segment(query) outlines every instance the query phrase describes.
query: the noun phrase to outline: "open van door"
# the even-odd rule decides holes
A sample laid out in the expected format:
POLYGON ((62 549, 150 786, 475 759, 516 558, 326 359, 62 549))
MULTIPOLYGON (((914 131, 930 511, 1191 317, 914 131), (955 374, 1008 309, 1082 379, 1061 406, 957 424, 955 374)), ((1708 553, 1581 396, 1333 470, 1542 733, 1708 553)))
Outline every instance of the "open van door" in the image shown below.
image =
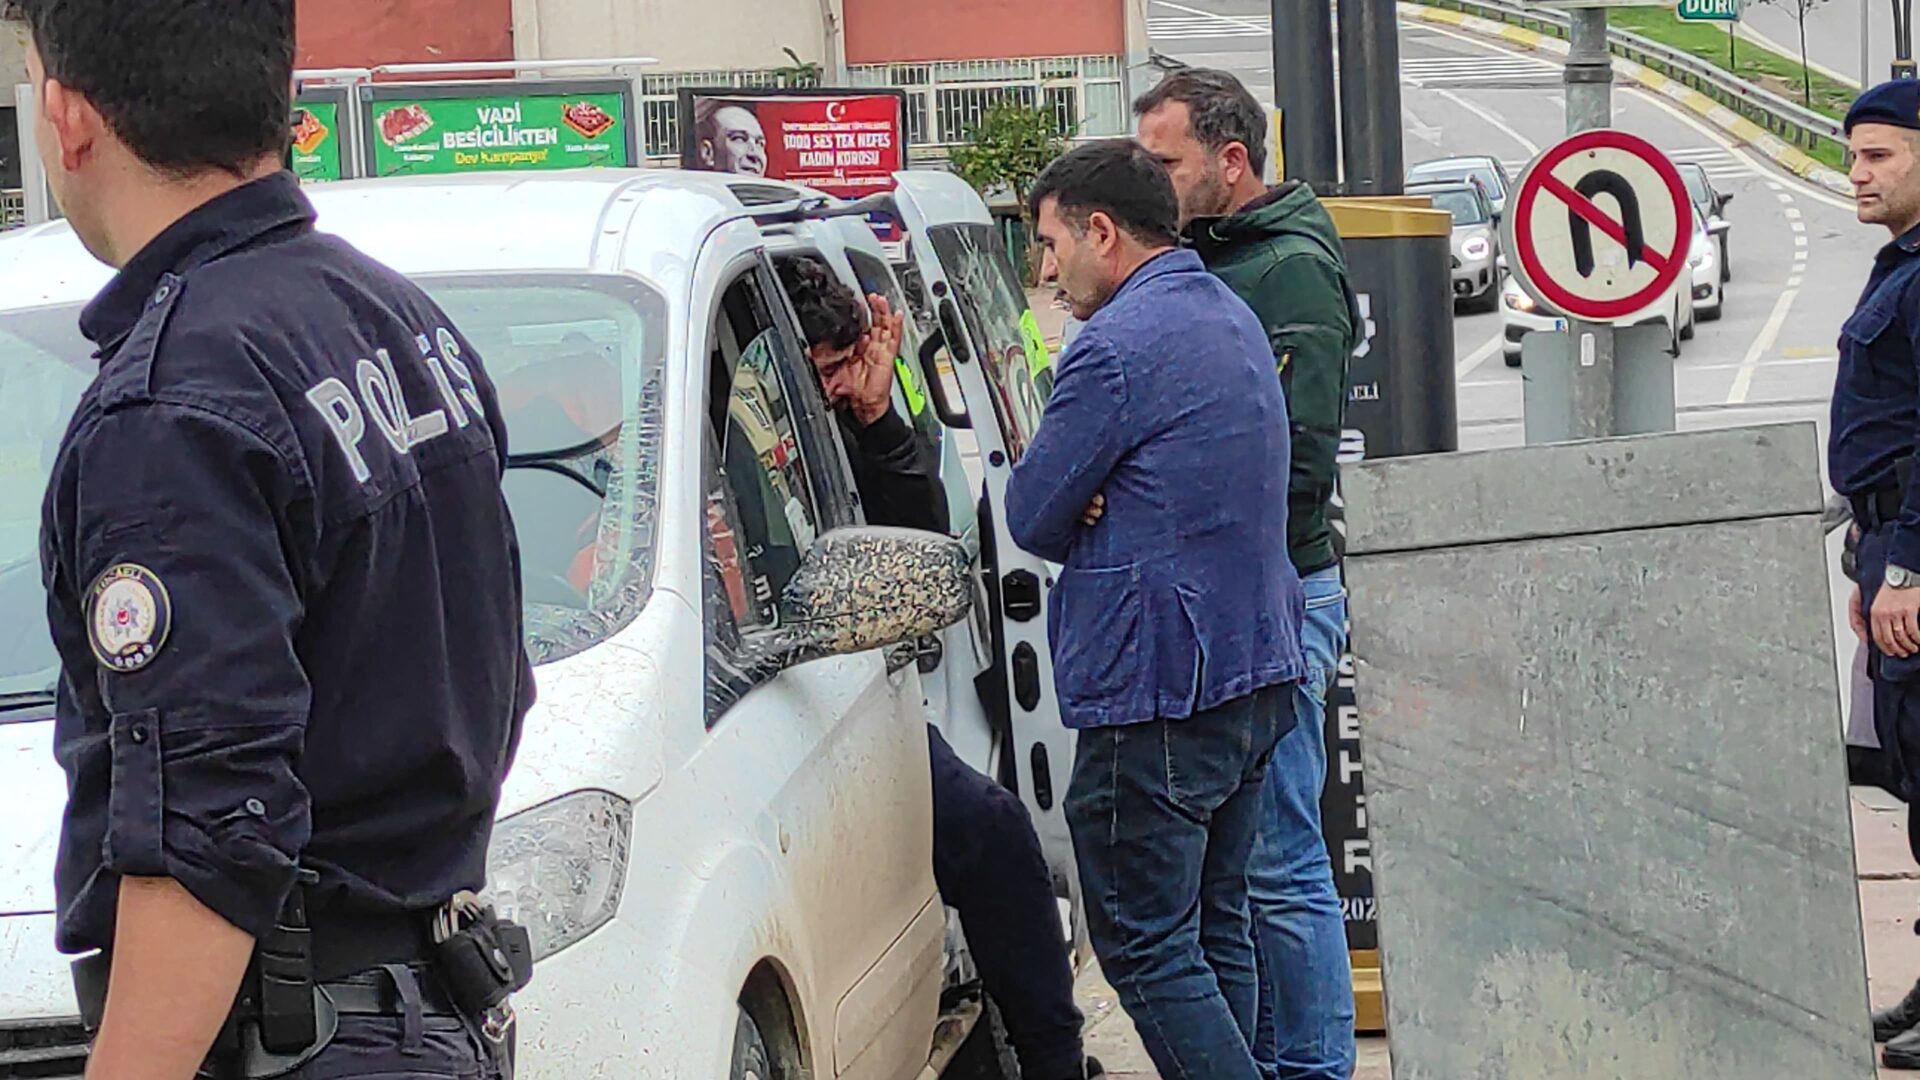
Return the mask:
POLYGON ((940 171, 897 172, 895 196, 923 296, 934 312, 940 333, 931 335, 920 361, 929 390, 938 399, 949 373, 935 363, 941 344, 964 403, 942 402, 942 412, 963 406, 976 440, 983 479, 980 518, 983 566, 991 607, 993 666, 979 679, 983 702, 1006 735, 997 777, 1019 795, 1034 821, 1061 897, 1078 898, 1071 844, 1062 804, 1071 774, 1074 737, 1062 724, 1053 684, 1046 615, 1055 568, 1014 545, 1003 515, 1008 477, 1036 433, 1052 383, 1051 363, 999 230, 980 197, 958 177, 940 171))

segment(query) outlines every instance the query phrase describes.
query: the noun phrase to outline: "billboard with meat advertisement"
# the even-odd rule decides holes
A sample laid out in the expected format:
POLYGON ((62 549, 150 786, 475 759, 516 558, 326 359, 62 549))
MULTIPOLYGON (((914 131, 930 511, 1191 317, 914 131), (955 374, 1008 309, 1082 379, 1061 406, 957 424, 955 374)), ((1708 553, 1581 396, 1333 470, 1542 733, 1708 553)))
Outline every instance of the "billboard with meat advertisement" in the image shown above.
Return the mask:
MULTIPOLYGON (((697 88, 680 90, 681 165, 687 169, 725 172, 794 182, 849 200, 894 189, 893 173, 908 167, 905 92, 880 89, 783 89, 697 88)), ((873 222, 882 239, 895 239, 893 222, 882 219, 873 222)))
POLYGON ((633 167, 640 163, 635 131, 632 82, 625 80, 583 80, 574 82, 429 84, 376 84, 359 86, 369 176, 421 175, 503 170, 633 167))

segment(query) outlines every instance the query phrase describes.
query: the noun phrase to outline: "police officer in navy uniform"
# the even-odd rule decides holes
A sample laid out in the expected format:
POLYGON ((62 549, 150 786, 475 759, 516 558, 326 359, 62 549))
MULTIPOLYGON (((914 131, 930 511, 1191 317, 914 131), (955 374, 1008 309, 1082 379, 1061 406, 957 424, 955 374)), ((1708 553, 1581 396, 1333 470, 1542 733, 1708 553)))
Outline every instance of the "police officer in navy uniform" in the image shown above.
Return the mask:
MULTIPOLYGON (((1920 447, 1920 82, 1885 83, 1862 94, 1844 123, 1854 160, 1851 173, 1860 221, 1888 228, 1893 240, 1878 252, 1866 289, 1842 331, 1829 446, 1829 473, 1836 491, 1850 500, 1856 525, 1849 538, 1849 571, 1857 585, 1849 605, 1853 629, 1869 646, 1869 672, 1874 684, 1873 721, 1898 793, 1910 801, 1920 789, 1920 477, 1913 466, 1920 447)), ((1920 988, 1899 1005, 1874 1016, 1875 1038, 1889 1041, 1883 1056, 1889 1068, 1920 1068, 1920 988)), ((1910 816, 1909 844, 1920 859, 1920 815, 1910 816)))
POLYGON ((79 240, 119 273, 81 317, 100 367, 71 421, 46 494, 42 547, 52 633, 62 661, 55 749, 70 786, 57 863, 57 946, 79 960, 75 987, 95 1038, 88 1076, 164 1080, 299 1071, 300 1077, 500 1076, 511 1027, 503 993, 480 1013, 470 952, 449 951, 484 930, 515 970, 494 982, 523 984, 531 963, 497 921, 459 894, 484 888, 490 827, 534 685, 523 645, 519 557, 500 483, 507 445, 495 394, 478 357, 443 314, 410 282, 314 228, 314 212, 283 165, 289 140, 294 53, 294 0, 8 0, 7 13, 28 27, 35 130, 53 192, 79 240))

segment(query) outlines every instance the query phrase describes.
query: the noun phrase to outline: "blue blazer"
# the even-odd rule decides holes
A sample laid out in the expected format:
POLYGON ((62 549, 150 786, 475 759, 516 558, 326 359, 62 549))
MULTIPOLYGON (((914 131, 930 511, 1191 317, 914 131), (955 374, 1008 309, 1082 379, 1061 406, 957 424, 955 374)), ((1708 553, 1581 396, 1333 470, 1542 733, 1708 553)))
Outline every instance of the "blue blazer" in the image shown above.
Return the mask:
POLYGON ((1037 434, 1012 473, 1005 503, 1010 531, 1022 548, 1065 567, 1051 597, 1049 620, 1057 694, 1067 726, 1081 729, 1189 717, 1267 686, 1298 681, 1305 671, 1300 642, 1304 595, 1286 546, 1290 432, 1285 400, 1266 335, 1254 313, 1189 251, 1175 249, 1145 263, 1080 331, 1059 361, 1056 383, 1037 434), (1080 522, 1095 494, 1105 495, 1105 516, 1091 529, 1080 522))

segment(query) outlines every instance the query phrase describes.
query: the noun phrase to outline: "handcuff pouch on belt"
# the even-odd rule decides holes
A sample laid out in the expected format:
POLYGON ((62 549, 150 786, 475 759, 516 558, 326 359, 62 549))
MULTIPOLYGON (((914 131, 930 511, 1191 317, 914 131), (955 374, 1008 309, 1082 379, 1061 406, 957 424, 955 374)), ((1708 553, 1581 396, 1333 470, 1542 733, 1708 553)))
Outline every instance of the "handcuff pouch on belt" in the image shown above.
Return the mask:
POLYGON ((533 971, 533 953, 528 930, 498 916, 490 905, 483 904, 475 894, 463 891, 455 896, 436 917, 433 938, 433 964, 450 998, 464 1014, 481 1019, 483 1033, 496 1043, 503 1042, 513 1025, 513 1014, 507 998, 530 983, 533 971))

